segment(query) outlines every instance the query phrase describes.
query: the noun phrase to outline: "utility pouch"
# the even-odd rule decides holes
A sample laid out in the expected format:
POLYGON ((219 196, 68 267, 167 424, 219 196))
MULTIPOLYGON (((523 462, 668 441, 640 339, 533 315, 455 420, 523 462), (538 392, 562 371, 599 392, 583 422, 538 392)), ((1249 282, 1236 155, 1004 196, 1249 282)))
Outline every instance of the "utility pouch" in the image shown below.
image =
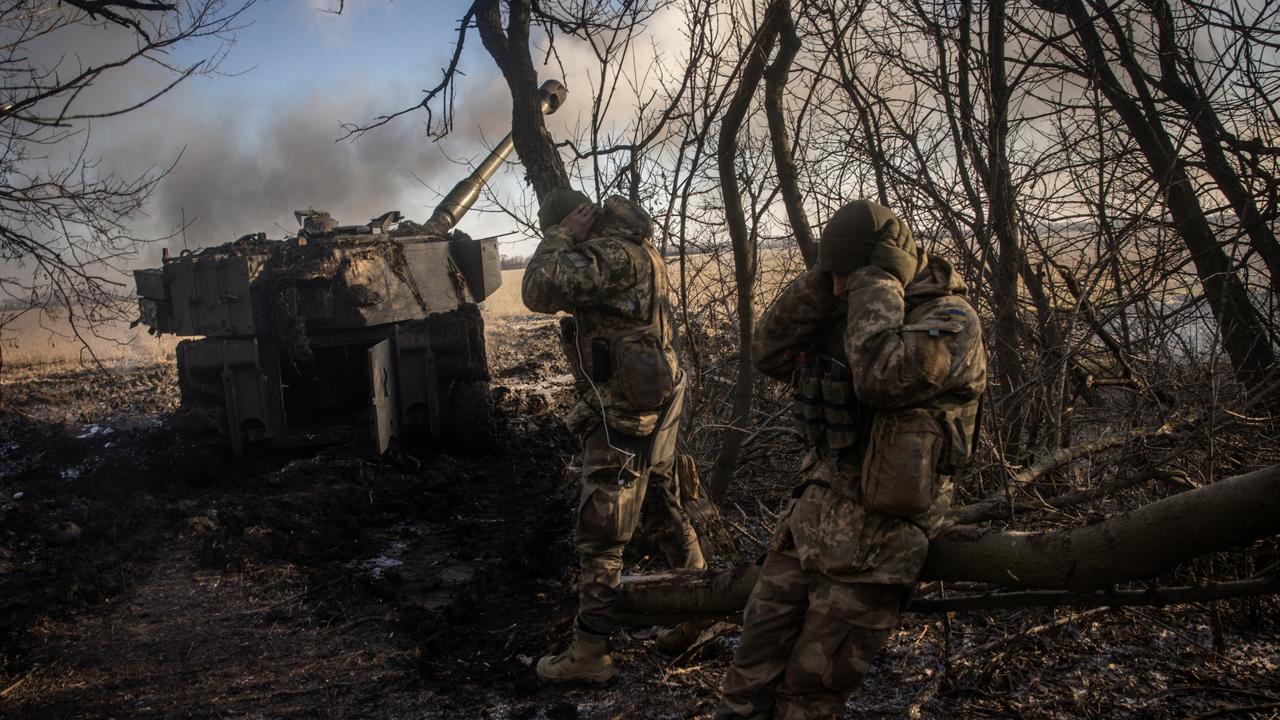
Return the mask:
POLYGON ((583 364, 577 337, 577 325, 575 319, 571 316, 560 317, 559 324, 561 348, 566 358, 575 381, 581 381, 586 377, 583 368, 583 364))
POLYGON ((833 369, 830 377, 824 378, 820 381, 820 388, 827 446, 833 450, 840 450, 853 446, 857 439, 855 420, 856 401, 852 382, 846 371, 842 376, 833 369))
POLYGON ((941 429, 933 411, 924 409, 909 409, 877 413, 873 418, 868 449, 863 461, 861 487, 864 505, 874 512, 901 518, 915 516, 929 509, 936 495, 939 479, 937 470, 943 446, 941 429))
POLYGON ((659 466, 676 456, 679 424, 683 410, 684 386, 683 378, 669 399, 657 422, 657 426, 650 439, 648 466, 659 466))
POLYGON ((593 382, 601 384, 608 382, 612 375, 613 371, 610 353, 610 343, 608 338, 598 337, 592 339, 590 347, 591 357, 591 378, 593 382))
POLYGON ((630 410, 642 411, 661 410, 676 390, 678 370, 673 354, 666 351, 670 336, 670 329, 666 319, 668 312, 666 301, 668 289, 664 258, 646 241, 640 243, 651 263, 653 283, 649 309, 649 323, 626 330, 602 333, 592 341, 593 363, 596 363, 596 342, 604 341, 601 354, 611 370, 605 381, 613 382, 622 395, 630 410))
POLYGON ((647 332, 643 332, 614 338, 614 358, 618 385, 630 406, 638 410, 659 409, 671 396, 675 389, 675 369, 671 365, 659 338, 647 332))
POLYGON ((559 318, 559 328, 562 342, 566 344, 571 345, 577 342, 577 326, 573 316, 566 315, 559 318))
POLYGON ((957 472, 966 468, 972 464, 976 449, 981 398, 959 408, 947 410, 943 413, 943 430, 946 442, 946 450, 943 454, 939 470, 943 475, 953 475, 957 472))

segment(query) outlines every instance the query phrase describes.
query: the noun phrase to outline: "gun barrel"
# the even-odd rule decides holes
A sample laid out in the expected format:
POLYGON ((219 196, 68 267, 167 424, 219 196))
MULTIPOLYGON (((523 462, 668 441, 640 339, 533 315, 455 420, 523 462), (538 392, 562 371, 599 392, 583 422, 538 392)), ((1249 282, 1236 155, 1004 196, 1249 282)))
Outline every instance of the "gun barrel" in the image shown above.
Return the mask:
MULTIPOLYGON (((477 199, 483 186, 488 182, 513 149, 513 140, 509 132, 469 176, 457 183, 436 208, 426 227, 431 234, 443 234, 456 225, 477 199)), ((546 80, 539 89, 540 110, 546 114, 554 113, 563 103, 568 91, 562 83, 556 80, 546 80)))

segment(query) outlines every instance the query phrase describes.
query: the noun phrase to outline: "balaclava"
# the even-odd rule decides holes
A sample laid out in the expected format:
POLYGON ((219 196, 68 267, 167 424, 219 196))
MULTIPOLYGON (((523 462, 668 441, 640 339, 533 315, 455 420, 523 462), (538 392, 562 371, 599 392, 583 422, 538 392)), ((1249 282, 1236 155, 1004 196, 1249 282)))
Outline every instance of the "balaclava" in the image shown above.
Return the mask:
POLYGON ((858 200, 846 204, 835 212, 823 229, 819 243, 817 268, 825 272, 847 273, 871 264, 872 251, 877 243, 885 242, 899 249, 910 260, 911 268, 901 268, 900 277, 913 278, 919 266, 918 253, 909 227, 891 211, 876 203, 866 200, 858 200))
POLYGON ((539 225, 542 230, 561 223, 575 208, 584 203, 589 203, 590 199, 582 192, 567 186, 562 186, 549 191, 542 199, 538 215, 539 225))

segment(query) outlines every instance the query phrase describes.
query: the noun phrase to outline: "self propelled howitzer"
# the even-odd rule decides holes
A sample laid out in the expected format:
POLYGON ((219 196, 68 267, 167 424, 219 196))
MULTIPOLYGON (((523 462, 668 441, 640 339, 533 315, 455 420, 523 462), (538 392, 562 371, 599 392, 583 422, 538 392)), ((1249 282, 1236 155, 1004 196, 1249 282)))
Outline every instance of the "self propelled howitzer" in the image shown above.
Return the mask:
MULTIPOLYGON (((178 343, 176 354, 182 406, 219 419, 235 455, 257 443, 285 446, 335 441, 368 431, 379 454, 395 439, 429 436, 473 443, 490 437, 489 384, 480 303, 502 283, 496 239, 475 240, 454 228, 514 147, 508 134, 470 175, 457 184, 424 224, 413 223, 392 210, 362 225, 341 225, 326 212, 315 209, 295 212, 300 228, 295 237, 270 241, 263 232, 246 235, 231 243, 172 256, 165 250, 161 268, 134 271, 141 319, 151 332, 194 337, 178 343)), ((540 89, 543 112, 555 112, 568 93, 561 83, 549 80, 540 89)))

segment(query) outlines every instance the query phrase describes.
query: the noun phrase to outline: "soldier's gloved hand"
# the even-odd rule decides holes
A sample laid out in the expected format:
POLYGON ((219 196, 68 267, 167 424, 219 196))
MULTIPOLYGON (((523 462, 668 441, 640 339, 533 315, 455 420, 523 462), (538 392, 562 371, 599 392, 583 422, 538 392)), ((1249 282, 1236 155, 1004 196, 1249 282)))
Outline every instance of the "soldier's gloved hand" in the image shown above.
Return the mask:
POLYGON ((573 235, 576 242, 580 242, 586 239, 598 216, 599 210, 593 203, 582 203, 576 207, 560 222, 560 226, 568 231, 573 235))
POLYGON ((801 275, 797 280, 799 287, 794 302, 797 306, 805 308, 805 319, 819 322, 829 319, 836 310, 839 304, 833 289, 833 279, 831 273, 810 269, 801 275))
POLYGON ((905 286, 914 278, 919 268, 916 245, 910 229, 900 221, 895 219, 885 226, 872 249, 869 264, 882 269, 895 277, 905 286))

